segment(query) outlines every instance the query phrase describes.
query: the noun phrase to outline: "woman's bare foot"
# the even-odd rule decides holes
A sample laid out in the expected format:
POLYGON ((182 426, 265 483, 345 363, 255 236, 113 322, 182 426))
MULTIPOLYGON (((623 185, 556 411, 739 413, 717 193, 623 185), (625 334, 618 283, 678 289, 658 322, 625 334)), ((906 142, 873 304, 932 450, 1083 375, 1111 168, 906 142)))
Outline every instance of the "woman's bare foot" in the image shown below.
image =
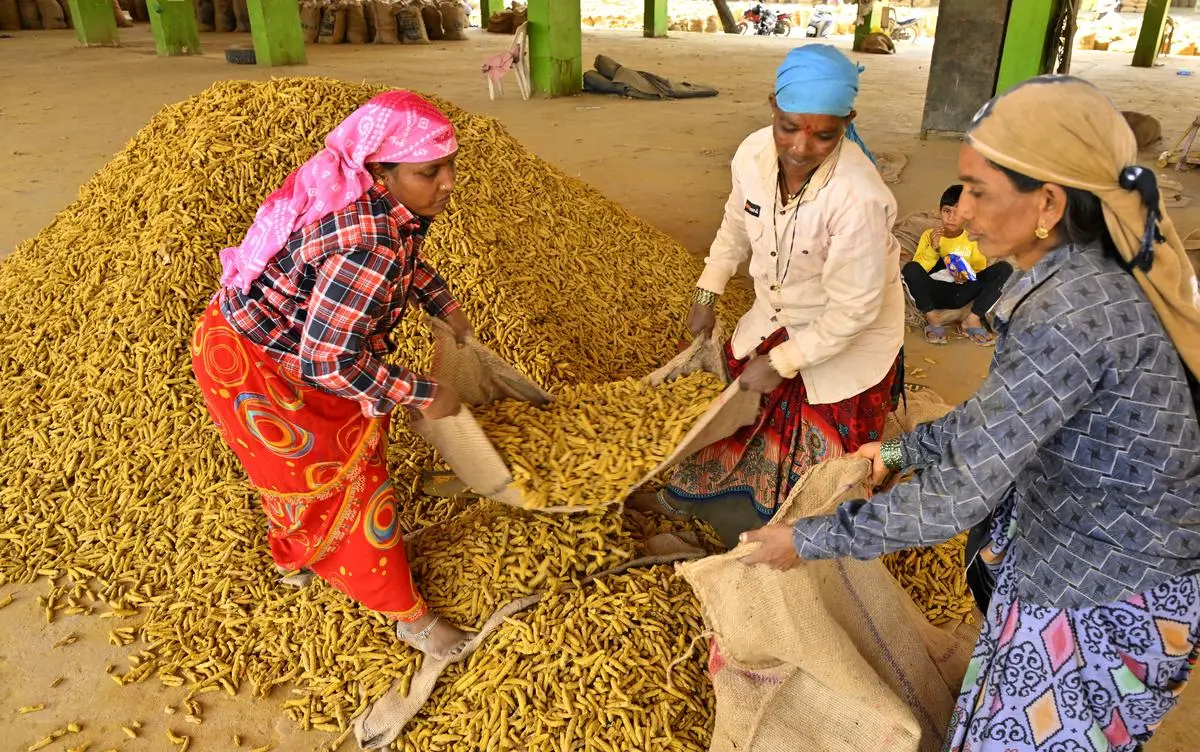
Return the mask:
POLYGON ((691 515, 674 507, 670 502, 665 491, 658 491, 654 492, 645 492, 632 495, 625 502, 625 508, 641 512, 651 512, 664 515, 674 520, 685 520, 690 519, 691 515))
POLYGON ((456 627, 431 611, 413 623, 397 622, 396 629, 397 637, 407 644, 437 660, 456 660, 462 656, 464 650, 473 635, 456 627))

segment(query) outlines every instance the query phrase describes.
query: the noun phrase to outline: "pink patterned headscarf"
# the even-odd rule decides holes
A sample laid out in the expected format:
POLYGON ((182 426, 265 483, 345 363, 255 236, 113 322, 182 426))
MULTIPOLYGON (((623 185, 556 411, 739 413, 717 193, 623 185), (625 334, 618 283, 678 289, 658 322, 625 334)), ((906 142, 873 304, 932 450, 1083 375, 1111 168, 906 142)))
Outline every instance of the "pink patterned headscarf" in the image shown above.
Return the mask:
POLYGON ((438 160, 455 152, 458 148, 452 123, 442 112, 426 100, 411 92, 395 90, 383 93, 371 99, 348 116, 325 139, 325 147, 289 175, 282 186, 269 195, 258 211, 240 246, 223 249, 220 254, 223 270, 221 284, 246 293, 265 267, 285 246, 290 235, 296 230, 351 205, 367 191, 374 180, 365 165, 372 162, 420 163, 438 160))

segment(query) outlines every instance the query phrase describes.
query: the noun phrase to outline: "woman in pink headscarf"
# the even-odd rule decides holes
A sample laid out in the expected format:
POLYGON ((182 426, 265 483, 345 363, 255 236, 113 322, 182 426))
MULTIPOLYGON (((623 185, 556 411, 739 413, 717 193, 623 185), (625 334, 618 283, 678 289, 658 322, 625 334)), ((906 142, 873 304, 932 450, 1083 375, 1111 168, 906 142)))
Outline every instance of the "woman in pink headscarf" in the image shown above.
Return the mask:
POLYGON ((193 367, 210 414, 261 496, 269 524, 268 540, 275 563, 289 572, 308 568, 357 601, 396 620, 397 637, 437 658, 453 658, 461 653, 467 635, 432 613, 416 588, 408 566, 395 493, 386 465, 386 433, 390 413, 401 405, 432 419, 456 413, 461 405, 452 389, 383 359, 393 348, 388 338, 411 300, 449 323, 461 343, 473 330, 444 281, 423 258, 419 248, 433 218, 447 207, 454 188, 457 145, 452 124, 437 108, 413 93, 391 90, 368 101, 326 136, 326 146, 291 175, 263 204, 240 246, 222 251, 222 287, 198 323, 192 342, 193 367))

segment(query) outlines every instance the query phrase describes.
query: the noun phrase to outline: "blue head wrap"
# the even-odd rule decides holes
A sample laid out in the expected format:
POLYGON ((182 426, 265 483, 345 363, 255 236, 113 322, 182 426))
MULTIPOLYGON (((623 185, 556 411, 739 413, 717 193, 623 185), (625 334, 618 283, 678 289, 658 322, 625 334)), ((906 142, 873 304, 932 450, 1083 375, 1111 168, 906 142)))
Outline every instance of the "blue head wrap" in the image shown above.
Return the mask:
MULTIPOLYGON (((793 114, 829 115, 843 117, 851 113, 859 87, 859 74, 864 68, 830 45, 810 44, 791 50, 777 71, 775 89, 776 104, 782 111, 793 114)), ((846 137, 858 145, 874 164, 875 158, 860 137, 853 123, 846 127, 846 137)))

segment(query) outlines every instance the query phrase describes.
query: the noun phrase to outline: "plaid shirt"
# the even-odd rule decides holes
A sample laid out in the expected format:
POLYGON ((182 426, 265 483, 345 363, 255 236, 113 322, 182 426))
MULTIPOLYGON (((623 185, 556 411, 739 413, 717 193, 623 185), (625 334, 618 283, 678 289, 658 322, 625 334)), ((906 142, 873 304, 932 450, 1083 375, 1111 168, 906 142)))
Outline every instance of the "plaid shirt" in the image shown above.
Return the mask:
POLYGON ((388 193, 373 186, 353 204, 293 233, 286 247, 268 265, 247 294, 225 287, 217 294, 220 308, 232 327, 265 349, 288 375, 333 394, 359 402, 366 417, 386 416, 399 403, 421 410, 434 398, 435 382, 382 359, 395 348, 388 335, 401 319, 411 296, 431 315, 444 317, 459 308, 445 282, 423 258, 419 250, 430 222, 415 216, 388 193))

